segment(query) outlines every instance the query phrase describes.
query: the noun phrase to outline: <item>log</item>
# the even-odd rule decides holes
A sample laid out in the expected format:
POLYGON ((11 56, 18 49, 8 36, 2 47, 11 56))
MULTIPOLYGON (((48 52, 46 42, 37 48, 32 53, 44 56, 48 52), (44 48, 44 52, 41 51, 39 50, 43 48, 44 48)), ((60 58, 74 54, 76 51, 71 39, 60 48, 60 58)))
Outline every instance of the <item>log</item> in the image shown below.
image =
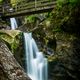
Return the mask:
POLYGON ((24 71, 23 69, 16 60, 13 55, 8 48, 4 42, 0 40, 0 80, 31 80, 24 71))

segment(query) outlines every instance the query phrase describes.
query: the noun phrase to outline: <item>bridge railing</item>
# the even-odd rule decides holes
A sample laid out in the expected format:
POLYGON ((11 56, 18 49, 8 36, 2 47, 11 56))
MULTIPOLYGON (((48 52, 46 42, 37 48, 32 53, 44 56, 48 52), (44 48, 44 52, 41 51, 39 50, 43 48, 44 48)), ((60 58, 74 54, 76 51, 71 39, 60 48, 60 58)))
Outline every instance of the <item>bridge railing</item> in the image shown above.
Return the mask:
POLYGON ((22 4, 18 6, 17 4, 15 10, 16 8, 16 12, 17 11, 28 9, 26 10, 31 9, 35 8, 35 9, 43 7, 50 6, 55 4, 55 2, 47 0, 45 0, 43 1, 31 2, 32 3, 24 4, 22 6, 22 4))
POLYGON ((2 10, 2 5, 0 5, 0 13, 1 15, 3 11, 2 10))
POLYGON ((28 11, 29 9, 29 11, 32 10, 37 10, 37 8, 40 9, 38 8, 49 7, 50 6, 51 7, 52 5, 53 7, 56 2, 52 0, 39 0, 41 1, 38 1, 34 2, 36 1, 32 2, 28 2, 24 1, 21 3, 19 2, 15 4, 14 3, 10 4, 7 4, 5 8, 5 6, 3 6, 3 13, 6 14, 10 14, 16 12, 28 11), (10 5, 15 5, 13 6, 10 5))

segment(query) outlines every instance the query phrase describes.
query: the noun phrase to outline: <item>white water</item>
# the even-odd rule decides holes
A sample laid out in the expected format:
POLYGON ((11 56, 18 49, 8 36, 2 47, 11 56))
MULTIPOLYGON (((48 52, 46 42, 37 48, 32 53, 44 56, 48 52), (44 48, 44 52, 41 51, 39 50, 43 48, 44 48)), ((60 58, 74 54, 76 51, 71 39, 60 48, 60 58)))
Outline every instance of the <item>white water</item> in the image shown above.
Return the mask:
POLYGON ((18 27, 17 23, 15 18, 10 18, 11 25, 11 29, 14 30, 18 27))
POLYGON ((48 75, 47 68, 48 64, 47 63, 47 59, 45 58, 44 57, 42 52, 39 52, 39 51, 34 39, 32 38, 32 34, 30 33, 24 33, 25 49, 26 55, 26 62, 27 66, 26 67, 28 76, 33 80, 48 80, 48 75))

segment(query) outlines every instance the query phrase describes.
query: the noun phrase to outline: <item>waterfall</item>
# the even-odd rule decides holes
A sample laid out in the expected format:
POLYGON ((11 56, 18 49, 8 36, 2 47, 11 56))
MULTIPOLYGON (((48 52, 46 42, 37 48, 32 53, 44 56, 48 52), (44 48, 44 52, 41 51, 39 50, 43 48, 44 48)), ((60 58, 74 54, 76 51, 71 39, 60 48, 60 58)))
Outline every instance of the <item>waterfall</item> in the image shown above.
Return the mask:
POLYGON ((26 68, 28 76, 33 80, 48 80, 48 74, 47 70, 48 64, 47 59, 44 57, 42 52, 39 52, 38 48, 35 41, 32 37, 32 34, 30 33, 24 33, 25 49, 26 57, 26 64, 27 64, 26 68))
POLYGON ((15 18, 10 18, 11 25, 11 29, 14 30, 18 27, 17 23, 15 18))

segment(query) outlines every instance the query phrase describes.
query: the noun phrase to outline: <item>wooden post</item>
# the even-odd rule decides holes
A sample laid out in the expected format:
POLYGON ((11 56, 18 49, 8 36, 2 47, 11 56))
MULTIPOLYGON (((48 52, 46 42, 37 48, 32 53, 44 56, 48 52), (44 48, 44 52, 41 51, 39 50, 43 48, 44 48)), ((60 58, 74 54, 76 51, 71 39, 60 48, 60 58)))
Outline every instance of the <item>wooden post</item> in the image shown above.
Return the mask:
POLYGON ((3 5, 2 7, 2 13, 4 14, 5 13, 5 9, 3 5))
POLYGON ((15 12, 17 12, 17 3, 15 6, 15 12))
POLYGON ((35 10, 37 7, 37 0, 35 0, 35 10))

